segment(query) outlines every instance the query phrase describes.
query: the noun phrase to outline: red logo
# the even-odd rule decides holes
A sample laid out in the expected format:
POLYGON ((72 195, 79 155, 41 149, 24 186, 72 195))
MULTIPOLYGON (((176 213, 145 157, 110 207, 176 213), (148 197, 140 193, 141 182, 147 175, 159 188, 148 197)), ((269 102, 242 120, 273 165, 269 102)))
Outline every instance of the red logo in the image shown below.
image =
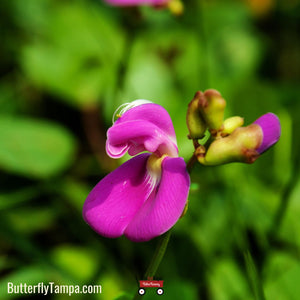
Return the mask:
POLYGON ((139 283, 139 289, 138 293, 141 295, 144 295, 146 291, 145 292, 145 288, 157 288, 156 292, 157 292, 158 295, 162 295, 164 293, 163 286, 163 280, 153 280, 153 277, 148 277, 147 280, 140 280, 139 283))

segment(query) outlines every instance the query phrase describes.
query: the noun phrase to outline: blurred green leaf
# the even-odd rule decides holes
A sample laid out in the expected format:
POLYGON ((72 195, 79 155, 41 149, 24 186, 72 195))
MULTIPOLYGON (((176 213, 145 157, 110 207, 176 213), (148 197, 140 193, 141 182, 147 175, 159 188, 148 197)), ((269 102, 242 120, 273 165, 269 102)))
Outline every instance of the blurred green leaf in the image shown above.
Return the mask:
POLYGON ((19 26, 29 33, 33 33, 40 32, 44 28, 48 15, 52 0, 27 0, 26 3, 24 1, 12 0, 9 2, 13 4, 16 21, 19 26))
POLYGON ((125 293, 115 298, 114 300, 132 300, 133 298, 133 296, 127 293, 125 293))
POLYGON ((11 209, 17 206, 21 203, 32 200, 35 197, 40 194, 40 190, 35 186, 34 187, 30 186, 25 188, 9 192, 0 192, 0 210, 5 209, 11 209))
POLYGON ((300 268, 299 259, 292 258, 290 255, 278 252, 276 252, 271 254, 266 264, 264 272, 266 277, 265 289, 266 299, 269 300, 275 299, 286 300, 298 300, 300 292, 299 280, 300 272, 300 268))
POLYGON ((45 230, 52 227, 55 223, 56 216, 53 213, 52 207, 41 208, 31 207, 25 208, 16 208, 13 210, 6 213, 7 219, 10 223, 12 227, 14 227, 17 231, 26 236, 33 233, 45 230))
POLYGON ((292 243, 293 244, 297 245, 298 249, 300 249, 300 217, 299 219, 300 211, 300 183, 299 176, 297 182, 297 183, 290 197, 291 198, 285 201, 289 201, 287 209, 279 232, 279 236, 283 239, 292 243))
POLYGON ((292 172, 292 140, 293 136, 292 127, 292 119, 289 113, 285 110, 281 110, 278 116, 280 120, 281 126, 281 136, 279 141, 274 149, 275 161, 274 170, 277 177, 281 183, 287 183, 291 176, 292 172), (283 169, 286 172, 282 172, 283 169))
POLYGON ((74 207, 81 213, 84 199, 87 197, 91 190, 91 187, 80 182, 74 181, 70 179, 68 179, 61 183, 60 192, 67 197, 67 198, 74 207))
POLYGON ((125 90, 122 94, 122 99, 128 99, 132 100, 141 98, 148 99, 157 103, 161 104, 162 99, 168 99, 172 98, 174 90, 172 88, 172 81, 171 74, 164 64, 162 64, 159 58, 151 53, 151 52, 147 54, 147 60, 140 54, 142 53, 134 52, 131 59, 128 72, 124 86, 125 86, 125 90))
POLYGON ((29 177, 44 178, 55 175, 65 169, 73 160, 75 152, 75 141, 71 134, 64 128, 56 124, 45 121, 26 118, 8 117, 0 117, 0 168, 10 172, 23 175, 29 177))
POLYGON ((99 253, 94 252, 89 249, 82 247, 70 245, 61 245, 56 248, 52 249, 51 256, 53 262, 62 270, 62 274, 65 272, 75 280, 73 281, 77 283, 79 282, 83 283, 88 281, 97 271, 99 267, 99 253))
POLYGON ((249 290, 247 284, 246 279, 241 271, 235 263, 230 259, 223 258, 218 260, 212 264, 208 277, 209 283, 209 288, 212 295, 212 299, 224 300, 239 299, 247 299, 249 296, 249 290))
POLYGON ((3 114, 9 114, 14 113, 17 109, 18 105, 18 101, 16 101, 15 96, 16 98, 14 87, 12 87, 9 83, 5 82, 2 82, 2 84, 0 84, 0 113, 3 114))
POLYGON ((232 232, 229 231, 229 226, 231 229, 230 218, 230 208, 229 203, 223 201, 221 194, 213 192, 206 196, 205 193, 193 192, 189 198, 189 206, 188 215, 190 214, 196 220, 193 227, 188 226, 185 230, 189 230, 196 244, 198 244, 203 254, 210 257, 215 249, 223 249, 229 247, 230 242, 232 239, 232 232), (223 237, 222 240, 218 239, 219 235, 223 237), (223 241, 223 239, 227 241, 225 244, 223 241))
POLYGON ((43 38, 36 40, 24 47, 21 62, 27 75, 37 86, 62 96, 62 100, 76 107, 80 107, 94 103, 111 91, 115 83, 115 73, 118 69, 119 63, 122 55, 123 41, 123 37, 121 29, 104 13, 90 5, 80 5, 74 2, 56 5, 54 10, 51 11, 45 30, 43 38))
POLYGON ((99 299, 108 300, 114 299, 123 296, 126 284, 126 278, 122 278, 122 274, 118 273, 113 270, 110 270, 104 274, 100 277, 99 282, 102 286, 103 290, 103 293, 98 297, 99 299))

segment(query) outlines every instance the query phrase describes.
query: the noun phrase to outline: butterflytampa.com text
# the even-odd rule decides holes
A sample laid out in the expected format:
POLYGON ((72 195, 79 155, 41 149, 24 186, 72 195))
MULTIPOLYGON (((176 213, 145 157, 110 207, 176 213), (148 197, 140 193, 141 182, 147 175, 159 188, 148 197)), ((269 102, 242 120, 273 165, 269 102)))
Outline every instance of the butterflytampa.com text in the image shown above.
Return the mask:
POLYGON ((15 284, 11 282, 7 282, 7 294, 39 294, 43 295, 54 294, 67 294, 70 296, 73 294, 98 294, 102 293, 102 285, 81 285, 83 286, 75 285, 64 285, 56 284, 52 282, 45 283, 41 282, 35 285, 24 283, 15 284))

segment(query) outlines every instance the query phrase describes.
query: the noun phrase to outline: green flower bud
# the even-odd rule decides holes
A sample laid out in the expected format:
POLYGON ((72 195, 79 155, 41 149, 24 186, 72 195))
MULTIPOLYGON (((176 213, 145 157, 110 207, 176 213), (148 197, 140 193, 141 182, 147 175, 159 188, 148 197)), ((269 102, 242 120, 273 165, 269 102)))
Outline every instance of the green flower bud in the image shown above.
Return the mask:
POLYGON ((222 126, 224 118, 224 112, 226 104, 226 102, 218 91, 212 89, 208 89, 210 90, 207 90, 201 95, 199 103, 201 113, 208 126, 210 130, 215 130, 213 131, 219 130, 222 126))
POLYGON ((237 116, 232 117, 228 118, 224 121, 223 126, 221 131, 221 135, 223 136, 226 136, 230 134, 237 128, 243 126, 244 122, 244 118, 237 116))
POLYGON ((191 139, 202 139, 207 128, 207 126, 203 118, 199 109, 199 102, 203 94, 202 92, 198 91, 195 95, 191 102, 189 103, 187 111, 186 119, 187 127, 188 127, 189 133, 188 137, 191 139))
POLYGON ((226 137, 217 139, 212 142, 207 150, 207 152, 203 146, 198 147, 195 152, 195 154, 199 162, 204 165, 219 165, 232 162, 237 162, 252 163, 259 157, 259 153, 255 150, 261 145, 263 137, 263 133, 261 127, 256 124, 252 124, 248 126, 236 128, 232 133, 232 134, 226 137))

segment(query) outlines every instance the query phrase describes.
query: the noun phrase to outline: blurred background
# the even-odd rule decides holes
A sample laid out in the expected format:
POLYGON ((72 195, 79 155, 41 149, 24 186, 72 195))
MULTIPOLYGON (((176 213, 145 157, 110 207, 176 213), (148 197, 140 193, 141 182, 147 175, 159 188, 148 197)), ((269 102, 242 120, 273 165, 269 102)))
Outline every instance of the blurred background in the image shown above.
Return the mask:
MULTIPOLYGON (((246 126, 263 114, 270 111, 277 114, 281 120, 282 134, 280 141, 252 165, 234 164, 216 167, 196 166, 193 171, 188 213, 175 225, 166 254, 157 273, 157 278, 164 279, 165 291, 164 296, 155 296, 155 290, 147 290, 144 300, 159 297, 172 300, 299 299, 300 291, 300 182, 299 178, 300 78, 300 0, 187 0, 182 16, 175 16, 168 10, 149 7, 123 8, 110 6, 98 0, 9 0, 0 3, 0 299, 23 299, 24 295, 7 294, 7 282, 34 284, 52 281, 58 284, 102 284, 102 295, 78 295, 75 299, 131 299, 138 289, 137 280, 142 278, 157 244, 157 239, 144 243, 133 243, 124 238, 110 240, 97 235, 84 223, 81 213, 86 196, 96 183, 125 160, 112 160, 106 154, 104 148, 107 128, 111 126, 112 114, 120 104, 141 98, 150 100, 164 106, 173 120, 181 156, 187 161, 193 152, 193 145, 186 137, 185 115, 187 106, 196 91, 211 88, 219 90, 227 101, 226 116, 239 115, 244 117, 246 126)), ((43 299, 69 299, 69 295, 49 295, 43 299)), ((26 298, 37 299, 40 295, 32 295, 26 298)))

